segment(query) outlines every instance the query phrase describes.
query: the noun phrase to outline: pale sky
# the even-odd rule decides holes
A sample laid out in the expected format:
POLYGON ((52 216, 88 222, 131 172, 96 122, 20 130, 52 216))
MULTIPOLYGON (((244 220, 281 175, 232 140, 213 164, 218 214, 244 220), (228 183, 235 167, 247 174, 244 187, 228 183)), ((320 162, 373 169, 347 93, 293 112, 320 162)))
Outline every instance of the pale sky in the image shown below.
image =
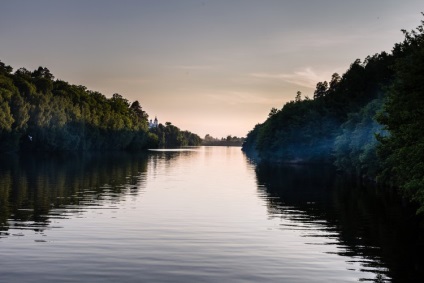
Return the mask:
POLYGON ((256 124, 264 121, 272 107, 280 108, 295 97, 298 90, 312 98, 316 82, 330 80, 332 72, 343 74, 354 60, 383 51, 390 52, 394 44, 403 40, 401 29, 413 30, 423 18, 424 0, 328 0, 230 1, 195 0, 107 1, 18 1, 0 0, 0 60, 16 69, 24 67, 32 71, 40 66, 47 67, 56 78, 100 92, 108 97, 117 92, 130 101, 138 100, 151 118, 158 117, 160 123, 169 121, 183 130, 189 130, 203 137, 206 133, 216 137, 223 137, 228 135, 245 136, 256 124))

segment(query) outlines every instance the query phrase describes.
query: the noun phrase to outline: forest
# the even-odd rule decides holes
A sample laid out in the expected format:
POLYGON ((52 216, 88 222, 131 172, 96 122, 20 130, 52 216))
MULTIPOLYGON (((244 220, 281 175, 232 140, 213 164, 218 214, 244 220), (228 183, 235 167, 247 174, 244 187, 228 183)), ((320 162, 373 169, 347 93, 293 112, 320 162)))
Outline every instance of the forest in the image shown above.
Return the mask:
POLYGON ((227 137, 217 138, 214 137, 208 134, 203 138, 202 145, 207 146, 242 146, 244 139, 243 137, 240 137, 228 135, 227 137))
POLYGON ((356 59, 343 75, 333 74, 329 81, 318 82, 312 97, 304 96, 298 91, 293 100, 287 103, 280 109, 272 108, 266 121, 255 126, 248 134, 242 148, 251 158, 272 162, 301 163, 332 163, 343 172, 349 172, 373 181, 400 189, 402 196, 419 204, 418 213, 424 213, 424 82, 424 21, 413 31, 402 30, 405 39, 393 47, 391 53, 383 52, 366 57, 363 61, 356 59))
POLYGON ((56 79, 46 67, 40 67, 32 72, 24 68, 20 68, 13 73, 13 68, 0 61, 0 152, 33 151, 75 151, 98 150, 140 150, 149 148, 191 146, 198 145, 202 142, 200 137, 187 131, 183 131, 167 122, 165 126, 160 124, 157 129, 148 129, 148 114, 143 110, 139 101, 130 102, 118 93, 113 94, 110 99, 98 92, 89 90, 84 86, 78 85, 72 85, 64 81, 56 79))
POLYGON ((188 131, 181 131, 178 127, 174 126, 171 122, 166 122, 165 125, 159 123, 158 127, 151 128, 149 131, 158 137, 157 145, 160 147, 168 148, 186 146, 196 146, 201 144, 202 140, 199 136, 188 131))

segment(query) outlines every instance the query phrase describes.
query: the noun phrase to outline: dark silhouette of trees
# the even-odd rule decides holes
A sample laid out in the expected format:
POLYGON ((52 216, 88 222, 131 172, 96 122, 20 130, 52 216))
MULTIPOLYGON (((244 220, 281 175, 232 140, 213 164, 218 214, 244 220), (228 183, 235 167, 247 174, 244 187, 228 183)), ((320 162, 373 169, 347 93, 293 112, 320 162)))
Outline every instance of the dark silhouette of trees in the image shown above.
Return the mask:
POLYGON ((264 123, 256 125, 248 134, 242 149, 252 156, 264 160, 287 162, 324 162, 333 163, 342 170, 356 173, 361 176, 393 185, 402 189, 404 196, 419 203, 421 207, 420 212, 424 212, 424 135, 422 130, 424 122, 424 22, 417 29, 410 32, 404 31, 405 38, 402 43, 395 44, 391 54, 384 52, 366 57, 363 62, 357 58, 343 75, 333 74, 330 83, 324 82, 317 83, 313 100, 301 100, 299 93, 295 100, 287 103, 279 110, 273 108, 264 123))
POLYGON ((207 134, 204 138, 202 142, 202 145, 209 146, 241 146, 243 143, 245 139, 241 137, 233 136, 229 135, 226 137, 219 138, 215 138, 207 134))
POLYGON ((174 126, 171 122, 166 122, 165 125, 159 124, 157 128, 152 128, 151 131, 153 133, 158 137, 158 143, 159 147, 172 148, 187 146, 197 146, 201 144, 202 140, 199 136, 188 131, 181 131, 178 127, 174 126))
POLYGON ((380 143, 378 147, 379 152, 383 165, 383 169, 381 177, 392 184, 401 188, 405 196, 418 202, 421 204, 420 212, 424 212, 424 135, 423 131, 424 119, 424 28, 424 20, 419 27, 415 30, 408 32, 404 30, 405 40, 401 43, 396 45, 394 49, 400 58, 396 61, 394 68, 396 76, 394 82, 389 89, 388 96, 384 107, 384 111, 378 116, 378 120, 390 134, 386 135, 379 135, 379 139, 380 143))
MULTIPOLYGON (((24 68, 20 68, 12 74, 13 69, 0 61, 0 151, 35 150, 51 151, 74 150, 94 150, 127 149, 139 150, 147 148, 158 147, 163 135, 158 136, 148 129, 148 114, 143 110, 139 101, 130 102, 121 95, 116 93, 109 99, 99 92, 87 90, 84 86, 73 85, 61 80, 56 80, 48 68, 40 67, 32 72, 24 68)), ((161 144, 183 145, 200 143, 198 136, 188 132, 182 132, 178 134, 166 136, 170 140, 161 144)))
POLYGON ((318 82, 316 86, 316 90, 314 92, 314 99, 318 99, 324 97, 327 92, 328 88, 328 84, 325 80, 324 82, 318 82))

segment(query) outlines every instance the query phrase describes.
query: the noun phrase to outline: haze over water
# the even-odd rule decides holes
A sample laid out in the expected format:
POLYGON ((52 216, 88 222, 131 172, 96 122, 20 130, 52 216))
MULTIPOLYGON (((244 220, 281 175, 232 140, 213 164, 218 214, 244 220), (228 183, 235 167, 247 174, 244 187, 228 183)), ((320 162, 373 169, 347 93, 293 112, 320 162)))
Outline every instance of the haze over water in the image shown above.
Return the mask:
POLYGON ((0 162, 1 223, 0 246, 0 282, 356 282, 360 280, 375 280, 380 277, 392 282, 416 282, 423 278, 421 261, 418 256, 423 251, 417 244, 422 234, 411 216, 413 212, 401 209, 397 199, 391 196, 380 197, 375 189, 349 187, 331 168, 295 167, 275 167, 252 164, 238 148, 222 147, 202 147, 179 151, 153 151, 147 154, 110 153, 105 155, 63 156, 9 157, 9 162, 0 162))

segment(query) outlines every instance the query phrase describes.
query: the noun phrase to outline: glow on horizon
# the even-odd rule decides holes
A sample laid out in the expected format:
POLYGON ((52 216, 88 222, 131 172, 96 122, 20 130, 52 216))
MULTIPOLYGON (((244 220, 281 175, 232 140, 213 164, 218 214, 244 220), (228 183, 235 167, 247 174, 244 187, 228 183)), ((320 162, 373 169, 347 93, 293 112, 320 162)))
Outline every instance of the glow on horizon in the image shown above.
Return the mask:
POLYGON ((420 24, 424 3, 417 0, 403 1, 344 1, 334 0, 312 1, 212 1, 188 0, 181 1, 9 1, 2 4, 3 15, 0 19, 0 37, 2 41, 0 60, 16 69, 23 67, 32 70, 40 66, 48 67, 57 78, 98 91, 109 97, 118 92, 130 101, 138 100, 151 118, 157 117, 161 123, 169 121, 184 130, 189 130, 203 137, 206 133, 216 137, 224 137, 228 135, 245 136, 256 124, 264 121, 272 107, 280 108, 300 91, 311 98, 317 81, 329 80, 333 72, 344 73, 353 61, 383 51, 390 52, 395 43, 403 40, 401 29, 411 30, 420 24))

